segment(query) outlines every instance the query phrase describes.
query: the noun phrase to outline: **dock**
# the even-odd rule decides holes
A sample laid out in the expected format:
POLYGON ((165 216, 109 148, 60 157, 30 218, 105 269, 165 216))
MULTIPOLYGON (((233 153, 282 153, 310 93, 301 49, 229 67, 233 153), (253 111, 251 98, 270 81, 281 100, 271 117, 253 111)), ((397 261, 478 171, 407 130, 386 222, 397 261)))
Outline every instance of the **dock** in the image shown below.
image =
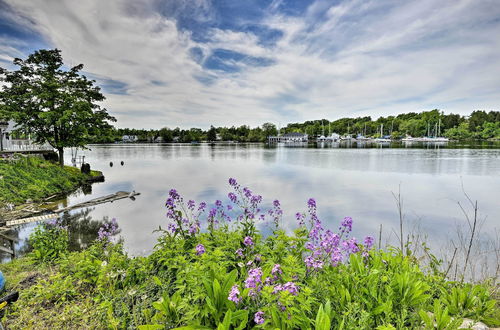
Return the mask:
POLYGON ((63 208, 51 211, 47 211, 51 213, 30 217, 6 221, 5 226, 7 228, 18 225, 34 222, 44 221, 56 218, 58 218, 60 213, 80 208, 89 207, 122 199, 127 198, 134 200, 136 195, 137 196, 141 194, 134 191, 131 192, 120 191, 116 192, 116 193, 97 198, 84 202, 73 205, 63 208))

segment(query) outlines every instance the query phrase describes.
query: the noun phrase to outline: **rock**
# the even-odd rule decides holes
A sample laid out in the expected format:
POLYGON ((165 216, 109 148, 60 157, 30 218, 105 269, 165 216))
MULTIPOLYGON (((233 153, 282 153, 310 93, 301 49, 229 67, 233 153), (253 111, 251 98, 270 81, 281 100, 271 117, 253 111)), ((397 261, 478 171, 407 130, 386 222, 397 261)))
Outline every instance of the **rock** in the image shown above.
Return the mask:
POLYGON ((460 329, 464 329, 483 330, 487 330, 490 328, 481 322, 476 322, 473 320, 465 318, 463 321, 462 325, 458 328, 460 329))

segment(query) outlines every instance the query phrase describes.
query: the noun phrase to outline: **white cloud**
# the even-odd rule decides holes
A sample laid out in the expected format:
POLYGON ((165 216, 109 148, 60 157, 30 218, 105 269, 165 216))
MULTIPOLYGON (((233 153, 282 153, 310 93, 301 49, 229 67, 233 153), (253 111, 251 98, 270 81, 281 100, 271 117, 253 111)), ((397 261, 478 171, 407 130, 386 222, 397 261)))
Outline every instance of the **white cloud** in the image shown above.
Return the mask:
MULTIPOLYGON (((274 1, 265 17, 258 24, 282 31, 284 36, 271 46, 263 46, 254 33, 216 28, 207 29, 208 43, 195 42, 188 31, 179 30, 175 20, 155 13, 155 1, 128 2, 124 1, 58 1, 34 2, 26 0, 10 1, 22 24, 41 33, 53 47, 61 48, 66 61, 73 64, 85 63, 85 70, 104 81, 111 79, 125 84, 126 95, 108 94, 106 104, 111 113, 117 116, 121 127, 199 126, 245 124, 258 125, 266 121, 285 122, 321 118, 335 118, 348 115, 379 115, 436 108, 465 113, 477 108, 498 109, 500 98, 497 88, 500 82, 500 57, 499 23, 500 9, 491 1, 442 1, 438 3, 428 0, 405 2, 377 1, 347 1, 331 8, 326 1, 318 1, 308 9, 303 17, 292 17, 279 14, 280 1, 274 1), (204 60, 216 49, 224 49, 255 57, 271 59, 274 64, 267 66, 252 66, 245 62, 236 63, 240 70, 232 73, 208 70, 191 56, 190 51, 194 47, 202 48, 204 60), (210 84, 201 83, 203 79, 211 80, 210 84)), ((190 5, 198 21, 210 21, 216 17, 208 1, 180 2, 175 10, 190 5)), ((0 50, 3 59, 15 54, 17 46, 7 42, 0 50)))

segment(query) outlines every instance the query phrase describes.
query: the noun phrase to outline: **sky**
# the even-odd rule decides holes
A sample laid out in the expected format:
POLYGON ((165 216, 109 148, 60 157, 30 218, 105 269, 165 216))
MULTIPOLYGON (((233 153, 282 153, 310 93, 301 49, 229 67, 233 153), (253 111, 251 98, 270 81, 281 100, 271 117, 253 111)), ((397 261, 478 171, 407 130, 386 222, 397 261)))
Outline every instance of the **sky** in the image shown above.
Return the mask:
POLYGON ((404 112, 440 109, 446 112, 467 114, 476 109, 500 110, 500 2, 496 0, 348 0, 344 1, 270 0, 213 0, 84 0, 0 0, 0 66, 11 70, 14 57, 24 58, 37 49, 59 48, 67 65, 84 64, 84 74, 101 86, 107 99, 103 104, 118 121, 115 126, 137 128, 233 126, 246 124, 254 127, 268 121, 279 125, 323 118, 332 120, 344 117, 371 116, 375 118, 404 112))

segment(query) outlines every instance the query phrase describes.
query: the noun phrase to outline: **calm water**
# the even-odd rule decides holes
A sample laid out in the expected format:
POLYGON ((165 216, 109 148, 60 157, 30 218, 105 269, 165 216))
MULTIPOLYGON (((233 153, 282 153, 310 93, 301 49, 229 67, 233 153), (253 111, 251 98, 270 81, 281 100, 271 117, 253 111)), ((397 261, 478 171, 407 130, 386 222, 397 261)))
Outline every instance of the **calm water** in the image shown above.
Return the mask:
MULTIPOLYGON (((397 209, 391 192, 397 193, 399 185, 403 197, 405 218, 412 226, 418 224, 429 236, 430 244, 445 241, 453 232, 456 224, 465 221, 457 202, 465 203, 461 183, 472 198, 479 201, 480 217, 486 219, 482 231, 489 235, 500 227, 500 149, 396 148, 303 148, 269 147, 260 144, 194 145, 117 144, 92 146, 92 151, 84 151, 85 159, 95 169, 103 170, 106 182, 92 185, 92 191, 74 193, 63 202, 70 205, 122 190, 141 192, 135 201, 127 199, 100 205, 85 211, 85 220, 101 220, 106 217, 117 218, 127 251, 133 255, 147 254, 154 247, 156 234, 152 232, 160 226, 166 227, 164 203, 169 189, 176 188, 185 198, 212 203, 217 199, 227 202, 228 178, 233 177, 256 193, 261 194, 268 206, 275 199, 280 199, 284 212, 284 225, 291 230, 295 227, 294 213, 307 210, 307 198, 314 197, 317 201, 320 218, 333 229, 337 228, 340 220, 346 215, 354 218, 354 236, 359 237, 370 234, 378 237, 379 225, 383 225, 384 240, 394 240, 392 229, 396 230, 398 223, 397 209)), ((31 224, 18 229, 20 239, 26 238, 35 225, 31 224)), ((78 211, 73 211, 74 218, 83 218, 78 211)), ((19 248, 24 244, 22 239, 19 248)))

